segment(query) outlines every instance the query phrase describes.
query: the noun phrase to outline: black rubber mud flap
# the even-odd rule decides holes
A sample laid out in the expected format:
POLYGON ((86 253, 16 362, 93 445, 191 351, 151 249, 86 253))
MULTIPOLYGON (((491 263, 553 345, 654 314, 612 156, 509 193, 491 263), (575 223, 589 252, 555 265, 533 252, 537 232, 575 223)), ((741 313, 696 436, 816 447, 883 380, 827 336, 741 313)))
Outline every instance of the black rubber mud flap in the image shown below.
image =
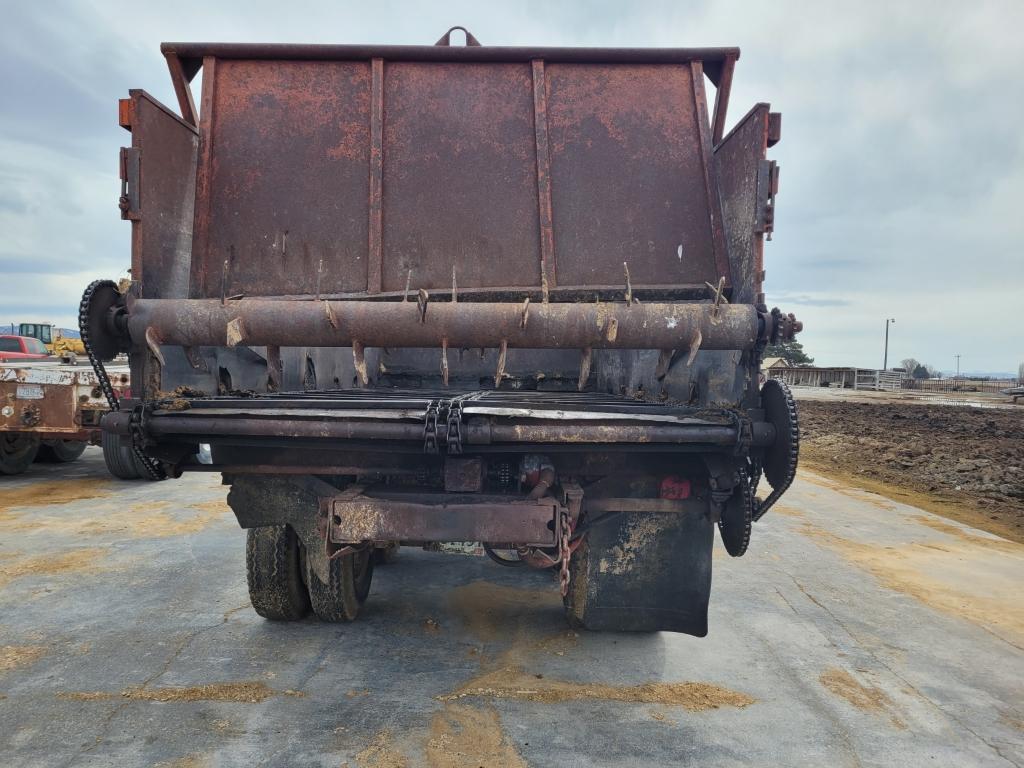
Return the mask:
POLYGON ((713 536, 714 528, 706 512, 706 504, 695 502, 691 511, 681 514, 643 512, 623 513, 592 528, 571 560, 571 581, 566 602, 567 617, 574 626, 601 631, 673 631, 702 637, 707 634, 707 611, 711 585, 713 536))

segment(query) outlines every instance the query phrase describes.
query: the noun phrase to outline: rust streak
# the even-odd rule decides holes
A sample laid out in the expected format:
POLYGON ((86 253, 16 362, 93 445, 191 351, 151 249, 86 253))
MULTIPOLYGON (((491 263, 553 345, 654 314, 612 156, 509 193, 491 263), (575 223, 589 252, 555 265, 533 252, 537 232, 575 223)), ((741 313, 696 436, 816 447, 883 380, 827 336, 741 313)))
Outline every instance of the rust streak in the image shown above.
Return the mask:
POLYGON ((213 107, 215 99, 216 73, 216 59, 210 55, 203 58, 203 77, 199 131, 199 159, 196 182, 196 194, 193 235, 193 266, 192 285, 198 286, 200 295, 209 295, 208 277, 206 267, 209 262, 210 223, 212 203, 211 179, 212 173, 213 139, 214 122, 213 107))
POLYGON ((534 60, 532 64, 534 107, 534 119, 536 142, 536 156, 541 257, 541 273, 543 300, 547 304, 549 288, 557 287, 555 264, 549 146, 547 122, 547 89, 543 60, 534 60))
POLYGON ((382 285, 382 255, 383 249, 382 226, 383 128, 383 80, 384 76, 383 59, 373 58, 371 64, 370 154, 369 195, 369 257, 367 281, 367 292, 372 293, 380 293, 382 285))

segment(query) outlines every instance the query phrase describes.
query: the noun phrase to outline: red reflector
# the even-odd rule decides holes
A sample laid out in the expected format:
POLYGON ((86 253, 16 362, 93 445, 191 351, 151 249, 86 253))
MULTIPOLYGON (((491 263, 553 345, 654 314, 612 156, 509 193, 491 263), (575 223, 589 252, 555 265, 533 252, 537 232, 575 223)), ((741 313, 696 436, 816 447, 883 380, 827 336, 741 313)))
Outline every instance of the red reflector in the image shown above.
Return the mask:
POLYGON ((661 482, 659 492, 659 498, 663 499, 680 500, 686 499, 690 496, 691 488, 691 484, 689 480, 680 478, 676 476, 666 476, 661 482))

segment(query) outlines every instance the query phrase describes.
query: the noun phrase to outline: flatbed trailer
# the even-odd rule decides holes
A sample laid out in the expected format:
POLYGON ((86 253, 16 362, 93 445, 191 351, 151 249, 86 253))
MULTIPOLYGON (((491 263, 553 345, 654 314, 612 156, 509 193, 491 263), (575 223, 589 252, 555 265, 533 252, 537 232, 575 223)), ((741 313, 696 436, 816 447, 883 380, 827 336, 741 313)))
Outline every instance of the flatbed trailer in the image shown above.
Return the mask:
MULTIPOLYGON (((36 460, 67 462, 77 459, 89 444, 99 445, 104 442, 99 420, 109 409, 109 405, 99 388, 97 375, 89 365, 64 363, 57 358, 42 360, 25 360, 0 363, 0 474, 18 474, 23 472, 36 460)), ((130 394, 128 363, 107 366, 107 371, 118 393, 125 395, 130 394)))
POLYGON ((83 297, 82 339, 101 377, 104 359, 127 351, 135 389, 103 422, 104 430, 132 442, 152 476, 173 478, 190 471, 221 471, 237 521, 248 530, 246 564, 252 605, 267 619, 354 619, 369 591, 374 564, 397 543, 432 548, 447 542, 480 542, 490 557, 506 565, 554 569, 571 623, 593 629, 706 632, 714 528, 731 555, 746 552, 753 524, 784 492, 795 474, 799 434, 795 406, 784 384, 757 380, 763 349, 800 331, 797 319, 764 304, 763 240, 773 229, 778 169, 765 153, 780 137, 781 118, 762 102, 727 130, 726 113, 738 49, 511 48, 450 45, 450 31, 434 47, 167 43, 162 46, 178 99, 178 113, 137 89, 120 103, 120 122, 133 136, 122 152, 122 216, 133 223, 132 286, 124 295, 109 281, 95 281, 83 297), (201 68, 204 90, 197 103, 189 84, 201 68), (762 475, 772 488, 764 500, 755 497, 762 475))

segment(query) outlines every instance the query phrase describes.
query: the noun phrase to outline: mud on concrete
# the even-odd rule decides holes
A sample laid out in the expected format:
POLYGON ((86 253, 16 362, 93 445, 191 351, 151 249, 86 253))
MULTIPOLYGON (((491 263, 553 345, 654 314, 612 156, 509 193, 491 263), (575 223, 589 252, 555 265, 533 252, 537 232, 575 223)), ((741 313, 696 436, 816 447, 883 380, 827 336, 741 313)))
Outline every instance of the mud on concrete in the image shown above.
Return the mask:
POLYGON ((800 400, 798 407, 802 434, 801 463, 881 494, 973 525, 1019 542, 1024 540, 1024 410, 990 409, 936 405, 800 400))

